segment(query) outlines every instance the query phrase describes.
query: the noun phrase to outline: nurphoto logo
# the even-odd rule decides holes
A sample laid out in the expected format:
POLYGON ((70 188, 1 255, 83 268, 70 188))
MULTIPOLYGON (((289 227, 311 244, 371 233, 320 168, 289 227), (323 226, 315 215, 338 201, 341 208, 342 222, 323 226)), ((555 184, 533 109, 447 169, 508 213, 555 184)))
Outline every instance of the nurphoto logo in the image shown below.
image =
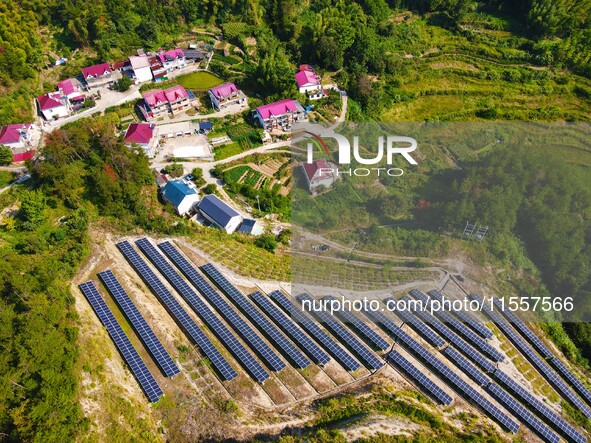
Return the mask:
MULTIPOLYGON (((329 130, 323 131, 319 134, 306 130, 305 133, 312 137, 307 144, 307 163, 312 164, 314 160, 314 148, 330 156, 329 148, 323 139, 330 138, 336 140, 338 148, 338 165, 350 165, 353 157, 356 162, 362 165, 376 165, 381 163, 385 156, 387 166, 393 166, 394 155, 400 155, 411 165, 418 165, 417 161, 409 154, 417 149, 417 142, 414 138, 403 136, 378 136, 377 141, 377 151, 372 157, 362 156, 360 152, 359 136, 353 136, 353 150, 347 137, 329 130)), ((373 173, 378 175, 385 174, 396 177, 404 175, 404 170, 397 167, 377 167, 369 168, 365 167, 342 169, 338 167, 322 168, 321 174, 327 174, 357 176, 368 176, 373 173)))

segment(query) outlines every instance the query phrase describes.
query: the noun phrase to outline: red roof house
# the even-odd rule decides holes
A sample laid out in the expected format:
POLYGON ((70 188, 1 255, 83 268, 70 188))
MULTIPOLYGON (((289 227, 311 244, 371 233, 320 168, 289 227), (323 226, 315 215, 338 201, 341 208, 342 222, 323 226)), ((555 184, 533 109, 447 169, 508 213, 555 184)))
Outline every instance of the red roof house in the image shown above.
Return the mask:
POLYGON ((135 143, 141 145, 148 145, 153 135, 153 129, 152 125, 143 123, 141 124, 135 123, 131 123, 126 132, 125 139, 126 143, 135 143))
POLYGON ((32 124, 14 124, 12 125, 8 125, 0 128, 0 145, 11 147, 21 147, 23 144, 23 138, 25 138, 28 131, 32 124))
POLYGON ((301 93, 305 93, 309 91, 321 89, 321 81, 320 77, 313 72, 308 70, 301 70, 295 74, 296 81, 298 85, 299 91, 301 93))
POLYGON ((212 88, 208 92, 214 109, 219 110, 233 104, 246 104, 246 96, 237 87, 233 82, 229 82, 212 88))
POLYGON ((170 88, 164 91, 164 93, 168 102, 175 102, 189 97, 188 93, 187 92, 183 86, 179 85, 170 88))
POLYGON ((310 191, 312 192, 317 187, 322 185, 328 188, 334 181, 334 174, 330 165, 326 161, 321 159, 322 160, 317 160, 312 163, 304 163, 303 166, 307 183, 310 191))
POLYGON ((281 127, 285 128, 290 126, 292 123, 304 120, 306 116, 305 111, 298 101, 291 99, 285 99, 280 101, 258 107, 254 112, 254 117, 258 119, 263 128, 268 129, 275 129, 281 127))
POLYGON ((84 68, 82 68, 82 72, 85 79, 93 78, 97 78, 102 76, 111 74, 111 69, 108 63, 99 64, 84 68))
POLYGON ((51 120, 57 118, 66 116, 69 114, 69 110, 64 102, 60 93, 56 91, 38 97, 37 100, 40 110, 43 115, 47 120, 51 120))

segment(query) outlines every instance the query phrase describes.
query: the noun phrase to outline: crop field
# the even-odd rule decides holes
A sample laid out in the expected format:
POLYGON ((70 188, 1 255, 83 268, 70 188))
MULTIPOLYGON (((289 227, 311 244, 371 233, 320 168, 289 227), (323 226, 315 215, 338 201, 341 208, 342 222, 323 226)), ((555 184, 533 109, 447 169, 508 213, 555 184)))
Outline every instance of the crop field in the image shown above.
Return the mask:
POLYGON ((196 72, 178 76, 177 79, 178 83, 184 87, 189 90, 196 91, 205 91, 213 87, 223 83, 223 80, 213 74, 206 72, 196 72))

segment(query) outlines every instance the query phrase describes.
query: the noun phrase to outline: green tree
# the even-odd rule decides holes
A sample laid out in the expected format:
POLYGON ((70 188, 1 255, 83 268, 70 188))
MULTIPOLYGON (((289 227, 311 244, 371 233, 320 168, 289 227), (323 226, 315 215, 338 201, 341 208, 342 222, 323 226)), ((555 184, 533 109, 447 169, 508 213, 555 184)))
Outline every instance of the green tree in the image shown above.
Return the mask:
POLYGON ((46 203, 44 194, 38 190, 28 191, 30 190, 24 190, 21 194, 21 206, 18 213, 19 226, 25 230, 33 230, 39 226, 45 219, 45 211, 46 203))
POLYGON ((129 89, 133 83, 133 82, 130 77, 126 75, 122 75, 122 76, 115 84, 114 89, 120 92, 124 92, 128 90, 130 90, 129 89))
POLYGON ((274 252, 277 247, 277 242, 274 236, 272 235, 260 235, 255 241, 255 245, 272 253, 274 253, 274 252))
POLYGON ((0 145, 0 165, 7 165, 11 164, 13 160, 13 156, 12 151, 9 147, 2 145, 0 145))
POLYGON ((217 187, 215 184, 211 183, 209 184, 207 184, 202 190, 203 193, 209 195, 209 194, 213 194, 217 191, 217 187))

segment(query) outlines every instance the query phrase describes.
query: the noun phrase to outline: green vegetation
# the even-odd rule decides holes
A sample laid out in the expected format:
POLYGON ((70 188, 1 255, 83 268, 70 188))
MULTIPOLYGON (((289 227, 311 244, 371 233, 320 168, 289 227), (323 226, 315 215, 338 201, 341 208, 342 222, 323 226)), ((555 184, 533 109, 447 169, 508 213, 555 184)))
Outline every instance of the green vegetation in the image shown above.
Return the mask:
POLYGON ((225 159, 233 156, 239 154, 244 151, 244 150, 241 144, 237 142, 233 142, 225 145, 219 146, 214 148, 214 160, 217 161, 225 159))
POLYGON ((128 75, 124 75, 114 84, 114 89, 120 92, 124 92, 128 90, 130 90, 129 89, 133 83, 133 82, 130 77, 126 76, 128 75))
POLYGON ((15 176, 14 172, 10 171, 0 171, 0 189, 5 187, 9 185, 15 178, 15 176))
POLYGON ((193 72, 195 73, 184 74, 175 78, 176 82, 184 87, 188 90, 195 91, 206 91, 211 88, 218 85, 223 83, 223 80, 216 76, 210 73, 206 72, 193 72))
POLYGON ((8 165, 12 163, 13 159, 13 155, 11 150, 8 146, 0 145, 0 165, 8 165))
POLYGON ((169 175, 173 178, 179 178, 183 176, 184 172, 184 168, 182 164, 178 163, 173 163, 173 164, 166 166, 163 172, 169 175))

